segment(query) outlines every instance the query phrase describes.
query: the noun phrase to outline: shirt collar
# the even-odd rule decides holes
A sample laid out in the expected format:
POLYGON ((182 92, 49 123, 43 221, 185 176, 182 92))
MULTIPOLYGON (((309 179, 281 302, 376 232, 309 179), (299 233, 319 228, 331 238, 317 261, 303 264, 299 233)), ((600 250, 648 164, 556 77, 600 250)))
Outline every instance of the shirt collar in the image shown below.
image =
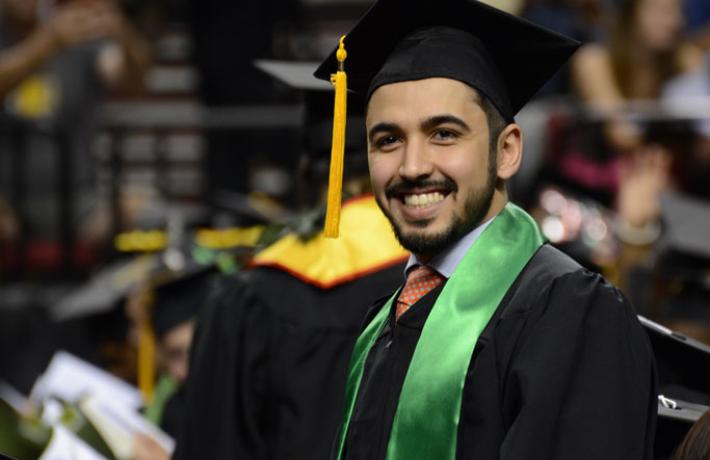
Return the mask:
MULTIPOLYGON (((457 267, 469 249, 493 220, 495 216, 480 225, 465 235, 456 242, 440 253, 433 257, 427 265, 435 270, 447 279, 451 277, 457 267)), ((404 270, 405 278, 410 268, 416 265, 423 265, 414 254, 410 254, 409 258, 404 270)))

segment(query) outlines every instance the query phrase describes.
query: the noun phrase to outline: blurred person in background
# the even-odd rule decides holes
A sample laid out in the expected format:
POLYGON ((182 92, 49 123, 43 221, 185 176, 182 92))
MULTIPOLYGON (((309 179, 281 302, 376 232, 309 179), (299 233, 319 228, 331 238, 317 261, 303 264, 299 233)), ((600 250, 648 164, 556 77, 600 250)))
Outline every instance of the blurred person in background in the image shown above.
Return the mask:
MULTIPOLYGON (((106 85, 111 89, 126 89, 141 85, 142 73, 148 65, 148 55, 146 45, 138 33, 123 15, 116 4, 108 0, 75 0, 66 2, 33 0, 0 0, 0 11, 2 23, 2 49, 0 64, 0 96, 4 99, 24 83, 28 76, 44 72, 47 67, 53 70, 57 60, 69 59, 72 53, 79 53, 84 46, 94 47, 89 54, 88 70, 92 70, 99 82, 106 85), (103 39, 111 39, 109 43, 96 44, 103 39)), ((77 67, 73 71, 82 72, 88 69, 77 67)), ((81 75, 73 75, 77 79, 88 78, 81 75)), ((51 88, 59 91, 65 88, 51 88)), ((47 110, 55 107, 45 106, 47 110)))
MULTIPOLYGON (((574 85, 583 102, 600 109, 618 109, 625 102, 655 100, 659 97, 664 84, 675 76, 696 69, 702 60, 701 51, 685 41, 682 34, 684 19, 681 0, 625 0, 621 5, 609 31, 606 44, 591 43, 581 48, 578 54, 572 59, 574 85)), ((640 134, 635 127, 622 123, 616 123, 612 120, 605 128, 605 134, 613 149, 623 153, 641 146, 640 134)))
MULTIPOLYGON (((196 318, 208 302, 214 290, 216 274, 215 267, 210 265, 191 269, 152 289, 152 295, 147 292, 145 288, 136 290, 134 301, 126 307, 132 310, 127 312, 137 324, 136 318, 147 311, 151 312, 151 323, 156 337, 156 363, 159 374, 152 400, 146 409, 146 417, 161 428, 173 438, 177 438, 185 418, 185 398, 184 385, 188 376, 189 356, 192 344, 196 318)), ((138 436, 135 440, 135 460, 168 458, 168 453, 163 451, 159 445, 146 436, 138 436)))
POLYGON ((0 0, 0 141, 4 141, 0 165, 0 195, 12 196, 20 186, 24 191, 19 210, 15 208, 22 234, 41 241, 56 241, 61 230, 57 228, 61 207, 57 202, 63 186, 58 172, 64 169, 69 178, 68 195, 73 211, 69 216, 72 231, 80 230, 83 242, 101 239, 108 230, 107 213, 102 207, 97 192, 96 164, 89 148, 96 125, 96 110, 107 90, 130 92, 138 91, 150 61, 150 52, 147 44, 112 0, 0 0), (10 128, 16 141, 11 149, 6 148, 11 144, 10 128), (12 177, 13 171, 23 171, 22 177, 12 177))
POLYGON ((598 201, 603 205, 615 209, 618 215, 617 234, 637 246, 654 242, 660 230, 657 224, 660 213, 660 194, 673 186, 671 151, 667 147, 653 140, 653 134, 644 130, 644 126, 623 116, 625 111, 634 107, 627 104, 657 103, 665 85, 672 79, 698 68, 702 61, 702 51, 685 39, 682 0, 623 0, 619 5, 602 42, 585 44, 571 60, 572 84, 583 104, 591 111, 591 120, 583 119, 573 134, 569 135, 562 153, 553 165, 567 188, 598 201))
POLYGON ((685 122, 689 132, 681 139, 687 143, 686 148, 674 157, 674 171, 678 183, 676 188, 685 193, 701 198, 710 199, 710 188, 708 184, 710 177, 710 113, 706 109, 710 101, 710 49, 705 53, 703 64, 693 71, 676 77, 667 83, 663 88, 662 99, 666 107, 671 115, 676 115, 678 119, 691 118, 685 122), (686 112, 695 110, 695 114, 686 112))

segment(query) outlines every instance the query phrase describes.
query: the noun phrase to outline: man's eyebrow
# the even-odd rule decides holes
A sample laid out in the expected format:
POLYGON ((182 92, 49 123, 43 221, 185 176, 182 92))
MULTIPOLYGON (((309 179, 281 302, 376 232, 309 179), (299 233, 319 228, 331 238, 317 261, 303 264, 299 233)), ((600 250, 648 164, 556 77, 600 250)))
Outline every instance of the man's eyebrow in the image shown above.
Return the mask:
POLYGON ((395 132, 400 130, 399 126, 393 123, 381 122, 374 125, 368 132, 368 138, 370 142, 373 142, 375 135, 379 133, 386 132, 395 132))
POLYGON ((428 131, 438 126, 445 124, 452 124, 457 126, 461 129, 467 132, 472 131, 468 124, 461 119, 453 115, 446 114, 444 115, 439 115, 433 116, 425 120, 421 123, 420 128, 424 131, 428 131))

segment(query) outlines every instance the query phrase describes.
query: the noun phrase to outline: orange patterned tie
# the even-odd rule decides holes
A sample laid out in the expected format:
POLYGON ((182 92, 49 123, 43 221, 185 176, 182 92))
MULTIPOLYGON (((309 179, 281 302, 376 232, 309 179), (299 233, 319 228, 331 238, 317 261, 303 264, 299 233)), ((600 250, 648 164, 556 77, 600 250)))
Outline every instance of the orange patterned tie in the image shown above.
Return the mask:
POLYGON ((438 286, 443 282, 443 277, 431 268, 425 265, 420 265, 413 268, 409 271, 405 285, 397 300, 396 315, 396 320, 422 297, 438 286))

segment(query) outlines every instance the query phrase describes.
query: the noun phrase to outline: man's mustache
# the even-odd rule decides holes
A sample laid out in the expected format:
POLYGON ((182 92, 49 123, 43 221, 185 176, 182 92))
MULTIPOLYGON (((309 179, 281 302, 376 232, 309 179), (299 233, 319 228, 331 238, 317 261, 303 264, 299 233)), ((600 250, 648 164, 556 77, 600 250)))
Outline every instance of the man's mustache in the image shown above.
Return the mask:
POLYGON ((418 189, 435 189, 443 192, 447 194, 453 192, 457 191, 457 185, 453 180, 447 178, 439 180, 427 180, 405 181, 401 181, 391 184, 386 188, 385 192, 387 199, 399 198, 406 194, 418 189))

